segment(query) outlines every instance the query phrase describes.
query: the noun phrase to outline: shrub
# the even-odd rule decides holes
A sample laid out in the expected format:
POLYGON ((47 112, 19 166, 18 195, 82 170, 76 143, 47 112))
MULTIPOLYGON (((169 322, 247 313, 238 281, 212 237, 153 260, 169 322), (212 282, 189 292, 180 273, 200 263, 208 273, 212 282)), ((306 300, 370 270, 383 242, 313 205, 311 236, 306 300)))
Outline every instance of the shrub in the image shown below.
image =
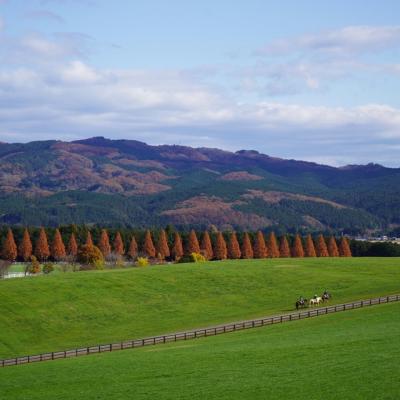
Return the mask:
POLYGON ((192 263, 205 262, 206 260, 205 256, 199 253, 192 253, 189 255, 185 255, 178 260, 178 263, 192 263))
POLYGON ((31 256, 31 262, 26 266, 25 273, 34 274, 40 273, 41 271, 41 267, 39 262, 35 256, 31 256))
POLYGON ((136 266, 141 267, 145 267, 149 265, 149 263, 148 258, 144 257, 138 257, 136 264, 136 266))
POLYGON ((54 271, 54 269, 55 269, 53 264, 51 263, 47 263, 43 266, 43 270, 42 268, 44 274, 48 274, 54 271))
POLYGON ((98 247, 91 245, 85 244, 79 248, 77 259, 78 258, 79 263, 83 264, 80 269, 82 270, 99 269, 104 269, 104 259, 103 255, 98 247))
POLYGON ((199 262, 205 262, 206 260, 205 256, 199 253, 192 253, 191 256, 192 262, 198 263, 199 262))

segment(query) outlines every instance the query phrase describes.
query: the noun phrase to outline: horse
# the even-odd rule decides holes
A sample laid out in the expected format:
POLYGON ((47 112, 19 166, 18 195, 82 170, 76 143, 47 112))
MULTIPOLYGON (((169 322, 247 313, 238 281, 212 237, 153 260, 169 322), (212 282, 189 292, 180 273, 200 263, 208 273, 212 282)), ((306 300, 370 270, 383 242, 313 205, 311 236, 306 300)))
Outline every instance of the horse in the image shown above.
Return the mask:
POLYGON ((308 299, 307 301, 307 299, 303 299, 301 300, 297 300, 295 304, 296 308, 297 311, 300 307, 302 308, 306 307, 308 299))
POLYGON ((329 300, 331 299, 331 295, 330 293, 325 291, 323 295, 320 297, 322 297, 322 301, 324 302, 329 300))
POLYGON ((310 306, 319 305, 321 305, 319 304, 323 301, 321 297, 315 297, 317 298, 310 299, 309 304, 310 306))

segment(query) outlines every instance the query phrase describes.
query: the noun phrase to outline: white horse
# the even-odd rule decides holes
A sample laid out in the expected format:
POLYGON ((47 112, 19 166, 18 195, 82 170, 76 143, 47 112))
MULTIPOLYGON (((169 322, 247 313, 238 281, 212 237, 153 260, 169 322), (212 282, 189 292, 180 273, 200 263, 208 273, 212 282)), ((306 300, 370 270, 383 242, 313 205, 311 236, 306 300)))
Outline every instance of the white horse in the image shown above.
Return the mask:
POLYGON ((309 305, 312 306, 316 305, 320 305, 320 303, 324 300, 320 297, 315 297, 317 298, 313 298, 309 300, 309 305))

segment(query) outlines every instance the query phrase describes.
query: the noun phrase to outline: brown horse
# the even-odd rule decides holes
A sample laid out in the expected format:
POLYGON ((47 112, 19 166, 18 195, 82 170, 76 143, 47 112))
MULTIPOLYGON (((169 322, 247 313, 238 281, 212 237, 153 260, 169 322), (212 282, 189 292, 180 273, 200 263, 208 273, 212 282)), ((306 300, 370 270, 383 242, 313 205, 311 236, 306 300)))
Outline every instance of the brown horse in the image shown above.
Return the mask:
POLYGON ((297 300, 295 304, 296 310, 298 310, 300 308, 305 308, 307 305, 308 300, 306 299, 302 299, 304 300, 297 300))

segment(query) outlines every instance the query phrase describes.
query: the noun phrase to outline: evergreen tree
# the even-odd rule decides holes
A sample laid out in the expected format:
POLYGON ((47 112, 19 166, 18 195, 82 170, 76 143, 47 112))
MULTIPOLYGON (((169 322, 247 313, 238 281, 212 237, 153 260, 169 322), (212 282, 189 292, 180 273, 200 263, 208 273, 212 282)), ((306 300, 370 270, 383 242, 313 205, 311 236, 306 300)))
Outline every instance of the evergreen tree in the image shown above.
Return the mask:
POLYGON ((271 232, 269 235, 267 244, 268 252, 268 256, 272 258, 278 258, 280 257, 280 253, 276 237, 274 232, 271 232))
POLYGON ((94 245, 93 242, 91 233, 88 229, 87 234, 86 241, 85 245, 89 247, 94 245))
POLYGON ((328 243, 328 252, 330 257, 339 257, 339 252, 336 241, 334 236, 331 236, 328 243))
POLYGON ((156 250, 153 243, 151 232, 148 229, 145 234, 145 237, 143 245, 143 252, 150 258, 154 258, 156 255, 156 250))
POLYGON ((200 252, 200 248, 199 244, 195 231, 192 229, 189 234, 186 250, 186 254, 191 255, 189 254, 195 253, 199 254, 200 252))
POLYGON ((179 232, 175 232, 174 237, 174 244, 171 253, 172 253, 172 257, 177 261, 182 257, 184 253, 183 249, 182 240, 180 235, 179 232))
POLYGON ((240 259, 241 257, 241 252, 240 247, 238 242, 237 237, 235 232, 231 232, 228 244, 228 258, 231 259, 240 259))
POLYGON ((17 248, 12 230, 9 228, 7 232, 7 235, 5 240, 4 241, 2 251, 2 258, 6 260, 12 262, 17 258, 17 248))
POLYGON ((136 240, 134 236, 132 236, 130 243, 129 249, 128 252, 128 256, 133 260, 137 257, 138 253, 138 248, 136 240))
POLYGON ((46 233, 44 228, 42 227, 39 234, 39 237, 36 243, 35 250, 35 256, 41 261, 45 261, 50 255, 50 251, 49 247, 46 233))
POLYGON ((243 259, 252 259, 254 254, 249 235, 247 232, 245 232, 243 238, 241 251, 241 255, 243 259))
POLYGON ((202 238, 201 246, 201 250, 203 254, 207 260, 211 260, 214 256, 212 244, 210 238, 208 231, 205 231, 202 238))
POLYGON ((116 234, 113 245, 113 249, 115 254, 119 256, 123 256, 125 252, 124 245, 120 232, 118 231, 116 234))
POLYGON ((288 241, 286 236, 285 235, 281 237, 280 242, 279 250, 281 259, 282 258, 287 258, 291 257, 290 249, 288 241))
POLYGON ((159 254, 160 258, 163 259, 170 257, 170 250, 168 245, 167 236, 165 230, 161 230, 160 233, 157 245, 157 254, 159 254))
POLYGON ((329 257, 329 253, 327 248, 325 240, 322 234, 321 234, 317 237, 316 246, 316 252, 318 257, 329 257))
POLYGON ((346 237, 342 237, 340 243, 339 249, 339 253, 341 257, 352 257, 352 253, 347 239, 346 237))
POLYGON ((316 257, 316 253, 313 240, 310 234, 308 234, 306 239, 305 252, 305 256, 308 257, 316 257))
POLYGON ((78 246, 75 235, 72 231, 70 238, 68 246, 68 255, 73 258, 76 258, 78 253, 78 246))
POLYGON ((254 258, 262 259, 267 257, 268 253, 267 247, 265 241, 263 233, 259 230, 256 235, 256 238, 254 244, 253 250, 254 254, 254 258))
POLYGON ((227 257, 227 248, 225 240, 223 235, 222 232, 218 232, 215 244, 214 255, 215 259, 220 260, 225 260, 227 257))
POLYGON ((66 252, 64 243, 60 232, 59 229, 56 229, 55 234, 53 240, 51 251, 52 254, 51 254, 54 259, 58 261, 65 259, 66 255, 66 252))
POLYGON ((304 256, 304 251, 301 238, 299 234, 296 234, 292 248, 291 255, 295 258, 303 258, 304 256))
POLYGON ((29 232, 27 228, 25 228, 23 235, 22 241, 20 242, 18 252, 19 257, 23 259, 26 263, 27 262, 31 259, 32 253, 33 248, 29 232))
POLYGON ((99 241, 97 246, 100 250, 106 260, 110 255, 111 253, 111 247, 108 233, 106 229, 102 229, 99 241))

